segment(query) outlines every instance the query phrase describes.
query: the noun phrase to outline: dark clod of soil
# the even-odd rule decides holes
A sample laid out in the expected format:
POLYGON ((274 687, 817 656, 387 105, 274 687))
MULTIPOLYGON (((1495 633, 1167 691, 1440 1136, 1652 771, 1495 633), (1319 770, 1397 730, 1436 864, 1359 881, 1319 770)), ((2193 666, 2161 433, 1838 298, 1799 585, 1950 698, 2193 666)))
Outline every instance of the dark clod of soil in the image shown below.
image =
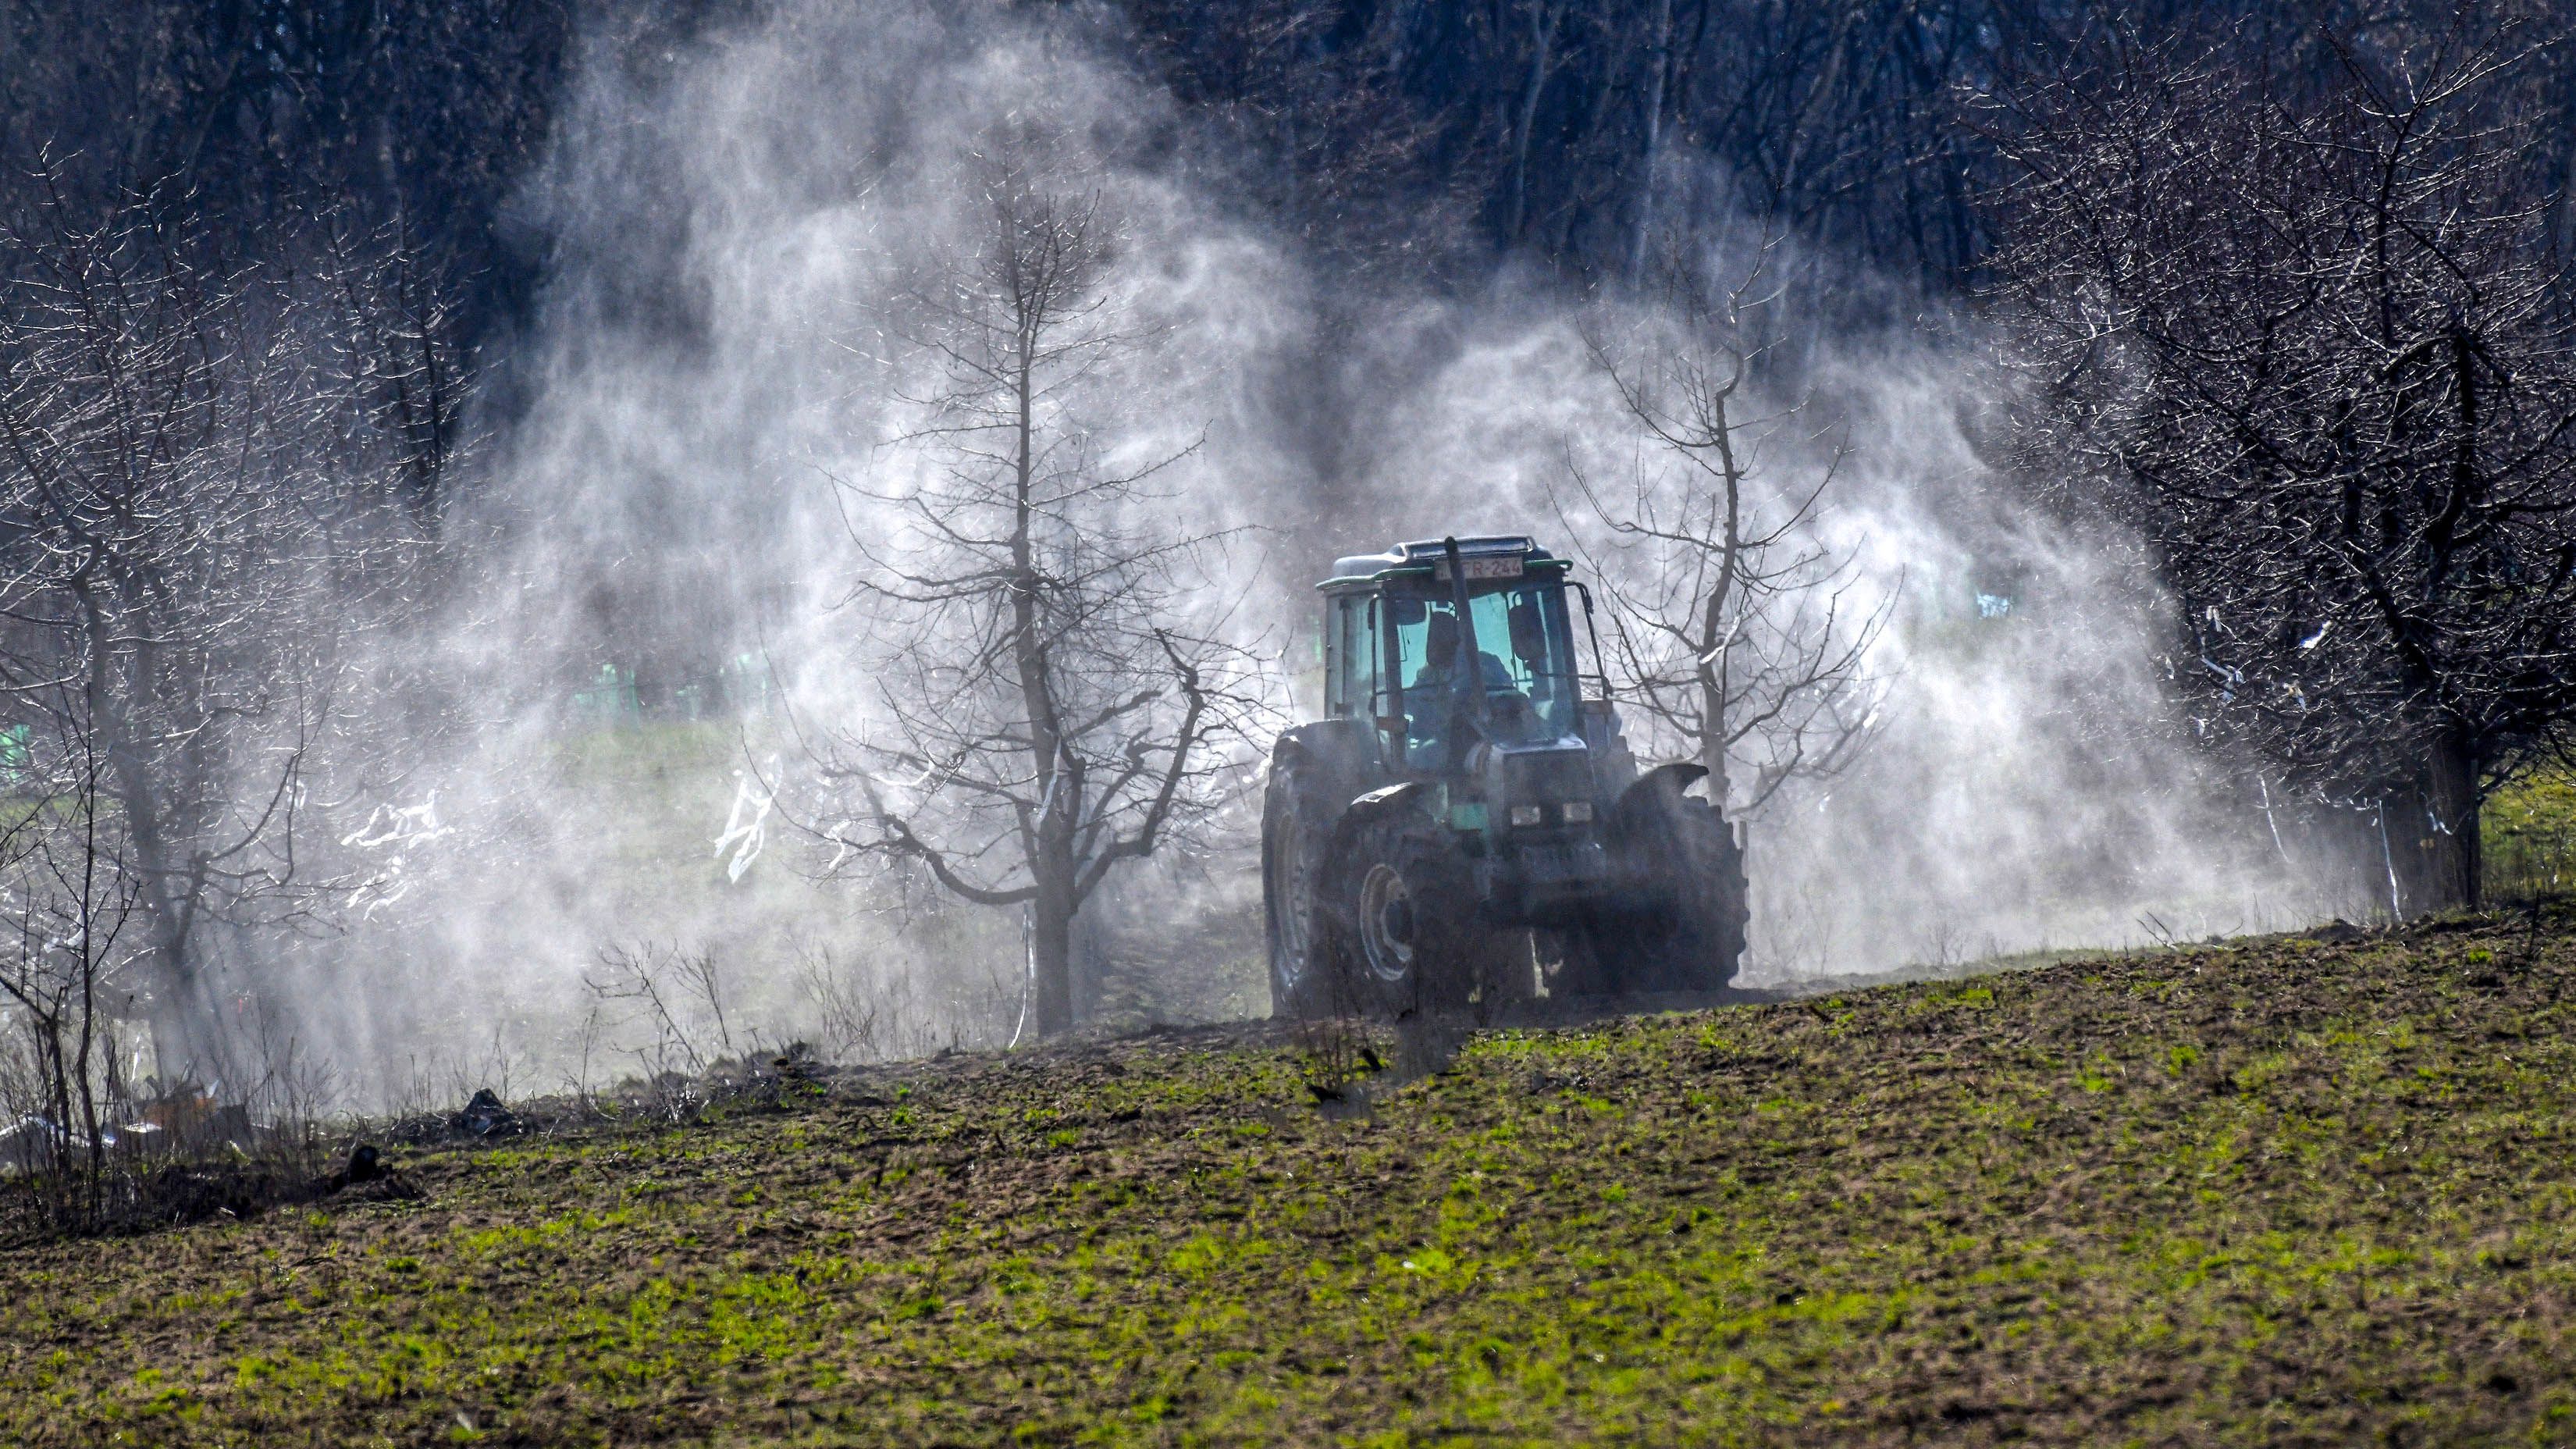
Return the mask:
POLYGON ((465 1107, 451 1120, 450 1128, 458 1134, 479 1138, 513 1135, 522 1130, 522 1125, 517 1117, 506 1108, 497 1095, 489 1087, 476 1091, 465 1107))

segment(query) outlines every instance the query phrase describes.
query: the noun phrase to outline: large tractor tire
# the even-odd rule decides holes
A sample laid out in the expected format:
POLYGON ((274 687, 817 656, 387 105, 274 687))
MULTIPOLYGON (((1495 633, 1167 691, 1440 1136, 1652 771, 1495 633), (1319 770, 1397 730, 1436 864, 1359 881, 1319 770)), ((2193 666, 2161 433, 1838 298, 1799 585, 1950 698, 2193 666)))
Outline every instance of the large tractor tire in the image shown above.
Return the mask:
POLYGON ((1702 993, 1724 989, 1732 979, 1744 948, 1749 915, 1743 856, 1732 829, 1711 802, 1683 795, 1677 787, 1634 790, 1621 804, 1614 823, 1627 859, 1654 873, 1635 894, 1646 907, 1596 918, 1588 933, 1597 968, 1597 988, 1613 994, 1702 993))
POLYGON ((1305 759, 1291 753, 1275 765, 1265 798, 1263 848, 1264 892, 1273 1018, 1310 1021, 1354 1004, 1334 999, 1347 991, 1349 973, 1342 922, 1333 905, 1329 842, 1336 811, 1305 759))

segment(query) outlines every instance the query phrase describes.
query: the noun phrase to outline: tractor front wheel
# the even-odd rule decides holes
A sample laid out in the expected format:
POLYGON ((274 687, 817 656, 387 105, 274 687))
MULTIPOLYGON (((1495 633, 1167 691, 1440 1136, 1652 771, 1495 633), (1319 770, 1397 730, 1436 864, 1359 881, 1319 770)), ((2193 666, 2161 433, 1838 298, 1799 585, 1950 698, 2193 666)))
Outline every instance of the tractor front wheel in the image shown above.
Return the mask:
POLYGON ((1426 1005, 1426 995, 1436 1001, 1450 934, 1445 923, 1459 905, 1452 883, 1429 848, 1409 831, 1383 826, 1366 832, 1358 855, 1346 865, 1355 948, 1354 975, 1363 1011, 1393 1017, 1426 1005))
POLYGON ((1423 829, 1386 826, 1367 832, 1350 870, 1355 969, 1366 1009, 1392 1017, 1423 1010, 1446 1012, 1525 999, 1532 994, 1534 972, 1528 931, 1497 929, 1481 920, 1467 863, 1448 842, 1423 829))

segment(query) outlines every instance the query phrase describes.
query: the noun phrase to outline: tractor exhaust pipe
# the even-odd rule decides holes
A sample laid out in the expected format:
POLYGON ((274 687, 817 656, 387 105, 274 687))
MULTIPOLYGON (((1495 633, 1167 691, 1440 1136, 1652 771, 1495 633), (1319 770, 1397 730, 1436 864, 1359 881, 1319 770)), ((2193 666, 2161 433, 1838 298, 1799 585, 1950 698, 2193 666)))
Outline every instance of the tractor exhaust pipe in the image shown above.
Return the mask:
POLYGON ((1443 544, 1450 580, 1457 623, 1457 658, 1453 672, 1453 685, 1467 714, 1476 724, 1479 738, 1490 740, 1487 696, 1481 673, 1481 655, 1470 605, 1469 593, 1458 541, 1454 535, 1446 537, 1443 544))

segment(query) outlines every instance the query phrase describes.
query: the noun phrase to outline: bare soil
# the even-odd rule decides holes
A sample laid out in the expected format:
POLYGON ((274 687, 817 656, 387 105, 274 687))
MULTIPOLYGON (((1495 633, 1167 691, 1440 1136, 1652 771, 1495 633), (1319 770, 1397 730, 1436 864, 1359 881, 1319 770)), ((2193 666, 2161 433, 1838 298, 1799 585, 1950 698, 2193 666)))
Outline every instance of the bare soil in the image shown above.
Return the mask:
POLYGON ((841 1078, 809 1096, 688 1126, 389 1152, 417 1199, 365 1193, 162 1233, 0 1251, 0 1444, 1355 1442, 2439 1444, 2576 1441, 2575 935, 2538 919, 2465 921, 2343 941, 2295 937, 1779 1002, 1470 1035, 1443 1068, 1397 1086, 1333 1080, 1354 1044, 1262 1028, 1159 1035, 841 1078))

